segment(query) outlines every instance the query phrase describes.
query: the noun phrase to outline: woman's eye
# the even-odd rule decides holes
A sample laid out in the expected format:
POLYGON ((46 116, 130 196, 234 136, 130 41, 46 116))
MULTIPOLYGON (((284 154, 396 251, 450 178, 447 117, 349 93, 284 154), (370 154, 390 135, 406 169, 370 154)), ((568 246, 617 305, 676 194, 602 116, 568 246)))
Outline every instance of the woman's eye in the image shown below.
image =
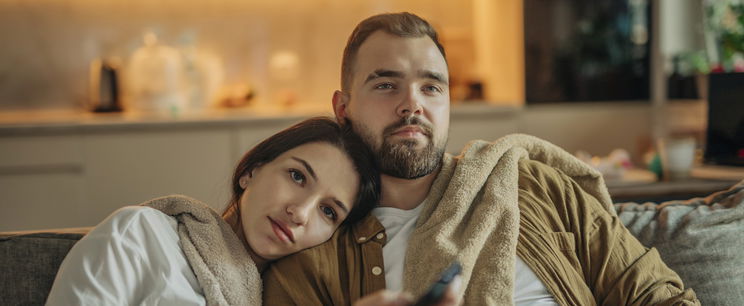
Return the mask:
POLYGON ((304 175, 299 171, 295 169, 290 169, 289 171, 290 177, 294 182, 299 184, 302 185, 305 183, 306 179, 304 175))
POLYGON ((325 216, 334 221, 337 220, 338 217, 335 211, 335 210, 330 207, 326 206, 322 206, 321 209, 321 210, 325 216))

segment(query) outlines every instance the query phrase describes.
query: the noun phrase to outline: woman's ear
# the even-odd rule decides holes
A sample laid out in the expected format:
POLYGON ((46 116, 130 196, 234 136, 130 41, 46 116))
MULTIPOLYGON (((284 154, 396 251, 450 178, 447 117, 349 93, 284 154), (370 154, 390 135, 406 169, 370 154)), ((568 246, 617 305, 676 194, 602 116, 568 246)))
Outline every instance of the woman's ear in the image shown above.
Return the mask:
POLYGON ((257 164, 244 174, 239 180, 239 184, 243 190, 244 189, 245 189, 253 176, 253 172, 262 167, 263 163, 257 163, 257 164))
POLYGON ((239 184, 242 189, 246 189, 248 185, 249 181, 251 177, 251 173, 249 172, 241 177, 239 180, 239 184))

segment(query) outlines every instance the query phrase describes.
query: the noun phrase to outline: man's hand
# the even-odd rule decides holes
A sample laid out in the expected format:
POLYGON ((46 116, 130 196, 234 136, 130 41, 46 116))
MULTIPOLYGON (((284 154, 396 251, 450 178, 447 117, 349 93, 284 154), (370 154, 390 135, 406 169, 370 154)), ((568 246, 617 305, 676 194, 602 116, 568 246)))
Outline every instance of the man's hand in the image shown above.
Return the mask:
POLYGON ((378 306, 376 305, 385 306, 406 306, 411 305, 414 301, 413 296, 405 292, 400 292, 383 289, 371 294, 364 297, 354 303, 354 306, 378 306))
MULTIPOLYGON (((374 306, 378 305, 383 306, 407 306, 414 305, 415 301, 412 295, 406 292, 400 292, 383 289, 374 293, 370 294, 355 302, 353 306, 374 306)), ((457 276, 447 288, 447 290, 439 303, 435 305, 426 305, 429 306, 455 306, 460 305, 462 301, 458 296, 462 282, 461 277, 457 276)))

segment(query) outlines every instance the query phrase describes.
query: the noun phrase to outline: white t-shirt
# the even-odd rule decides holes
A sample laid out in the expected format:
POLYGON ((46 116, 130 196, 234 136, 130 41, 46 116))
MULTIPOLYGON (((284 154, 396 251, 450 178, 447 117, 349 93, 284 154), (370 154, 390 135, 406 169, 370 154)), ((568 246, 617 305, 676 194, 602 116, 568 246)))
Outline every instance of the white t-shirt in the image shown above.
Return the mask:
POLYGON ((180 246, 177 231, 177 223, 175 219, 153 208, 138 206, 130 206, 117 210, 75 244, 62 263, 47 300, 47 305, 203 305, 207 304, 202 290, 180 246))
MULTIPOLYGON (((398 291, 402 290, 403 267, 408 241, 414 229, 423 205, 419 205, 416 209, 406 210, 390 207, 377 207, 371 212, 378 219, 385 229, 387 240, 383 248, 383 257, 385 273, 386 288, 398 291)), ((541 281, 519 256, 516 256, 515 269, 514 296, 513 294, 514 304, 519 306, 534 305, 557 305, 552 295, 541 281)))
POLYGON ((390 207, 377 207, 372 210, 372 214, 378 219, 385 229, 385 232, 387 236, 386 243, 383 247, 383 257, 385 276, 386 288, 398 291, 402 290, 403 266, 409 237, 415 228, 415 225, 423 205, 421 205, 411 210, 406 210, 390 207))

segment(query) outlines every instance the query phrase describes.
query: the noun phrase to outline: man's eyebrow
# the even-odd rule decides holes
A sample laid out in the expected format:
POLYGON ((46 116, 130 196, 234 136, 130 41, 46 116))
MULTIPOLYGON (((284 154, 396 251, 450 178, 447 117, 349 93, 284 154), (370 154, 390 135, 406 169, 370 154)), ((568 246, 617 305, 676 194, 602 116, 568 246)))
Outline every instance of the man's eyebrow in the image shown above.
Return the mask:
POLYGON ((306 169, 309 174, 317 181, 317 177, 312 167, 304 160, 300 158, 296 157, 293 157, 291 158, 301 163, 306 169))
POLYGON ((364 83, 366 83, 370 81, 371 80, 382 77, 394 77, 401 78, 405 75, 401 72, 392 70, 382 69, 378 69, 369 74, 367 78, 365 79, 364 83))
POLYGON ((422 70, 418 72, 421 77, 422 77, 435 80, 446 85, 448 84, 448 81, 443 74, 429 70, 422 70))

